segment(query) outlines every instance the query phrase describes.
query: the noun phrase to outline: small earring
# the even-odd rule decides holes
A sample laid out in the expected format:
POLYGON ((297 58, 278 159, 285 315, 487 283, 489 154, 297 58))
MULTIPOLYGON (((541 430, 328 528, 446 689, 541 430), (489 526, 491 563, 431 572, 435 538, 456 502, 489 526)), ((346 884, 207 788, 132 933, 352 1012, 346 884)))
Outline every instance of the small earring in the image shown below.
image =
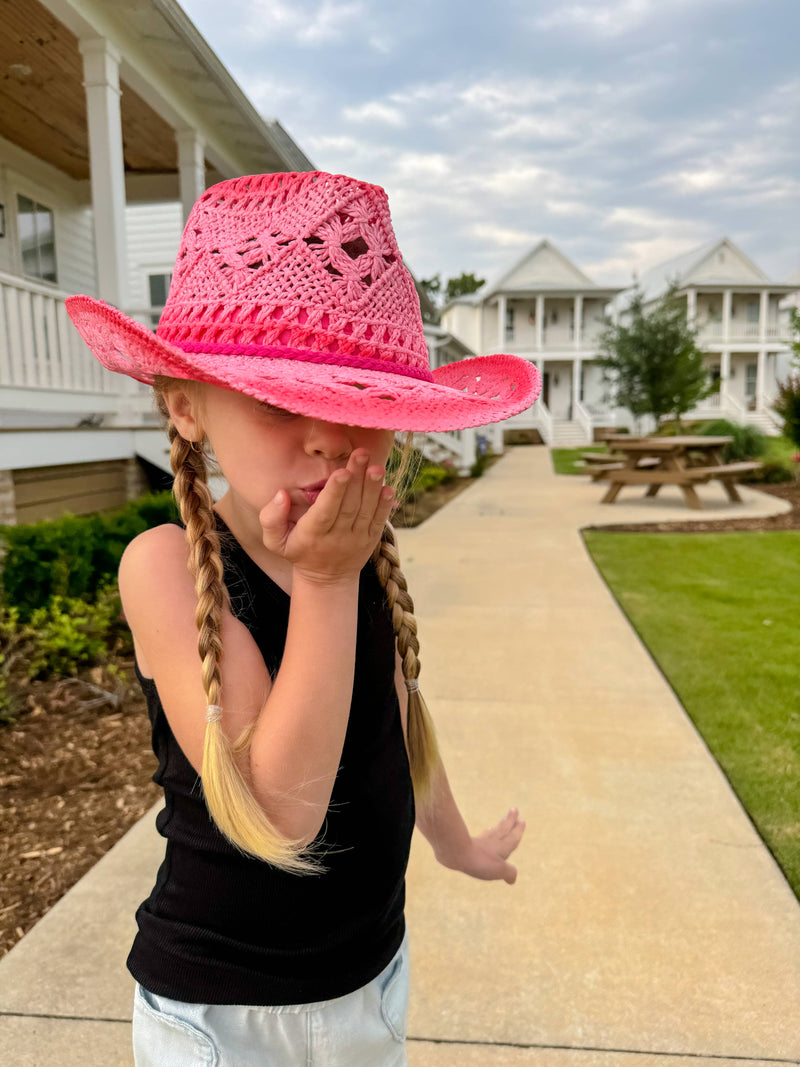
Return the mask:
POLYGON ((199 443, 195 441, 189 441, 190 448, 197 453, 201 453, 203 450, 202 441, 199 443))

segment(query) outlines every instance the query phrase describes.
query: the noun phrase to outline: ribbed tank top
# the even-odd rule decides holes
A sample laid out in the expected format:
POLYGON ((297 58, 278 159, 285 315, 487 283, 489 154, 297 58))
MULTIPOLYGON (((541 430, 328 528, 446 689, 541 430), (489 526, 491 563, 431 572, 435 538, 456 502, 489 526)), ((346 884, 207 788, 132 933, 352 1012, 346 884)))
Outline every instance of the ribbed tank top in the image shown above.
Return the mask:
MULTIPOLYGON (((342 996, 371 981, 387 965, 403 941, 404 927, 405 874, 414 822, 414 802, 394 680, 395 644, 388 604, 372 563, 367 564, 360 577, 354 690, 341 762, 321 836, 324 874, 294 876, 236 851, 216 829, 205 805, 200 780, 173 735, 153 681, 136 672, 147 701, 158 768, 152 779, 164 788, 165 804, 157 817, 157 830, 166 840, 166 851, 152 892, 136 911, 138 931, 127 962, 133 977, 154 994, 195 1003, 259 1005, 306 1003, 342 996)), ((273 678, 278 670, 286 641, 290 599, 247 555, 218 516, 224 574, 233 613, 250 631, 273 678)))

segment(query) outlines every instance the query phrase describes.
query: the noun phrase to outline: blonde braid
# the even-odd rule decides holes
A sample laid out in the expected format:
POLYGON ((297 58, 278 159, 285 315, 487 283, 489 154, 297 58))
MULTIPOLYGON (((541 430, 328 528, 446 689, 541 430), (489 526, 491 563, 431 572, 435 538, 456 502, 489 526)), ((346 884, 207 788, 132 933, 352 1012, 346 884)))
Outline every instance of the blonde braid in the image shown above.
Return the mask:
MULTIPOLYGON (((207 470, 204 454, 182 438, 170 421, 168 431, 171 444, 171 464, 175 475, 174 492, 186 530, 189 547, 189 569, 195 579, 198 601, 195 618, 199 634, 198 649, 202 664, 202 676, 209 712, 219 708, 221 695, 222 615, 227 599, 218 535, 215 528, 212 497, 207 482, 207 470)), ((294 874, 320 873, 321 867, 300 845, 281 834, 268 818, 253 794, 236 761, 249 750, 256 724, 254 720, 233 743, 223 729, 218 714, 207 717, 201 776, 207 807, 218 829, 239 850, 294 874)), ((159 409, 163 401, 159 395, 159 409)))
POLYGON ((441 763, 432 720, 417 683, 421 665, 418 657, 419 645, 413 601, 409 593, 406 579, 400 566, 400 560, 392 527, 387 523, 384 528, 381 541, 374 556, 378 576, 385 591, 392 616, 392 622, 405 680, 410 684, 408 694, 408 719, 407 732, 410 765, 416 800, 422 808, 429 804, 436 768, 441 763))

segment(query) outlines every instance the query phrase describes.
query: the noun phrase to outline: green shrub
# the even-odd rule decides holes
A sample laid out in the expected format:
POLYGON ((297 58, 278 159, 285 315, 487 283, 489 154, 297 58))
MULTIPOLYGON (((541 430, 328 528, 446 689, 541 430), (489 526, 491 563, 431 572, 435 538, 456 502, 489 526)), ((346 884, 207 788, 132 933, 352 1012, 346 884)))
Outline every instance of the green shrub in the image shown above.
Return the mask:
POLYGON ((171 493, 165 492, 139 498, 113 513, 82 516, 67 515, 56 520, 0 528, 4 556, 0 570, 0 593, 5 604, 17 606, 22 621, 27 621, 37 608, 45 607, 53 597, 92 599, 102 584, 115 576, 121 556, 127 544, 137 535, 150 527, 175 520, 178 513, 171 493))
POLYGON ((766 435, 756 427, 734 423, 720 418, 704 424, 700 429, 700 433, 705 436, 731 436, 735 439, 726 446, 723 452, 723 462, 736 462, 756 458, 764 454, 766 446, 766 435))
POLYGON ((779 385, 777 400, 773 403, 773 408, 784 421, 784 434, 800 449, 800 374, 796 373, 791 375, 788 379, 779 385))
POLYGON ((482 476, 492 457, 487 453, 483 453, 478 455, 470 470, 471 477, 476 478, 482 476))
POLYGON ((115 586, 108 585, 99 590, 95 602, 90 602, 82 599, 57 596, 53 597, 47 606, 36 609, 31 616, 29 627, 36 633, 35 648, 28 665, 28 674, 31 679, 52 676, 76 675, 79 667, 100 663, 106 659, 111 646, 115 645, 120 626, 121 605, 115 586))
POLYGON ((743 481, 750 483, 777 484, 795 480, 795 472, 789 468, 785 462, 773 459, 762 462, 760 469, 742 477, 743 481))

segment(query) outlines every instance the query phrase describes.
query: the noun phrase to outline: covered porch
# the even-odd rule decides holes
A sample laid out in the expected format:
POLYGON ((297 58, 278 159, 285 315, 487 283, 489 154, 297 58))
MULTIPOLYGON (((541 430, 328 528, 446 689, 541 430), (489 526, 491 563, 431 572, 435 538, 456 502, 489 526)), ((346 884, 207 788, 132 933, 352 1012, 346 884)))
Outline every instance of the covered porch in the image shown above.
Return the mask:
POLYGON ((84 420, 124 426, 149 421, 150 402, 147 389, 104 372, 85 348, 67 319, 63 299, 76 291, 92 294, 151 324, 151 308, 130 306, 125 205, 180 201, 184 215, 207 186, 226 177, 262 171, 311 169, 312 164, 276 122, 262 118, 174 0, 149 0, 129 5, 63 0, 18 0, 5 14, 8 27, 0 40, 0 61, 9 73, 0 86, 0 426, 73 426, 84 420))

